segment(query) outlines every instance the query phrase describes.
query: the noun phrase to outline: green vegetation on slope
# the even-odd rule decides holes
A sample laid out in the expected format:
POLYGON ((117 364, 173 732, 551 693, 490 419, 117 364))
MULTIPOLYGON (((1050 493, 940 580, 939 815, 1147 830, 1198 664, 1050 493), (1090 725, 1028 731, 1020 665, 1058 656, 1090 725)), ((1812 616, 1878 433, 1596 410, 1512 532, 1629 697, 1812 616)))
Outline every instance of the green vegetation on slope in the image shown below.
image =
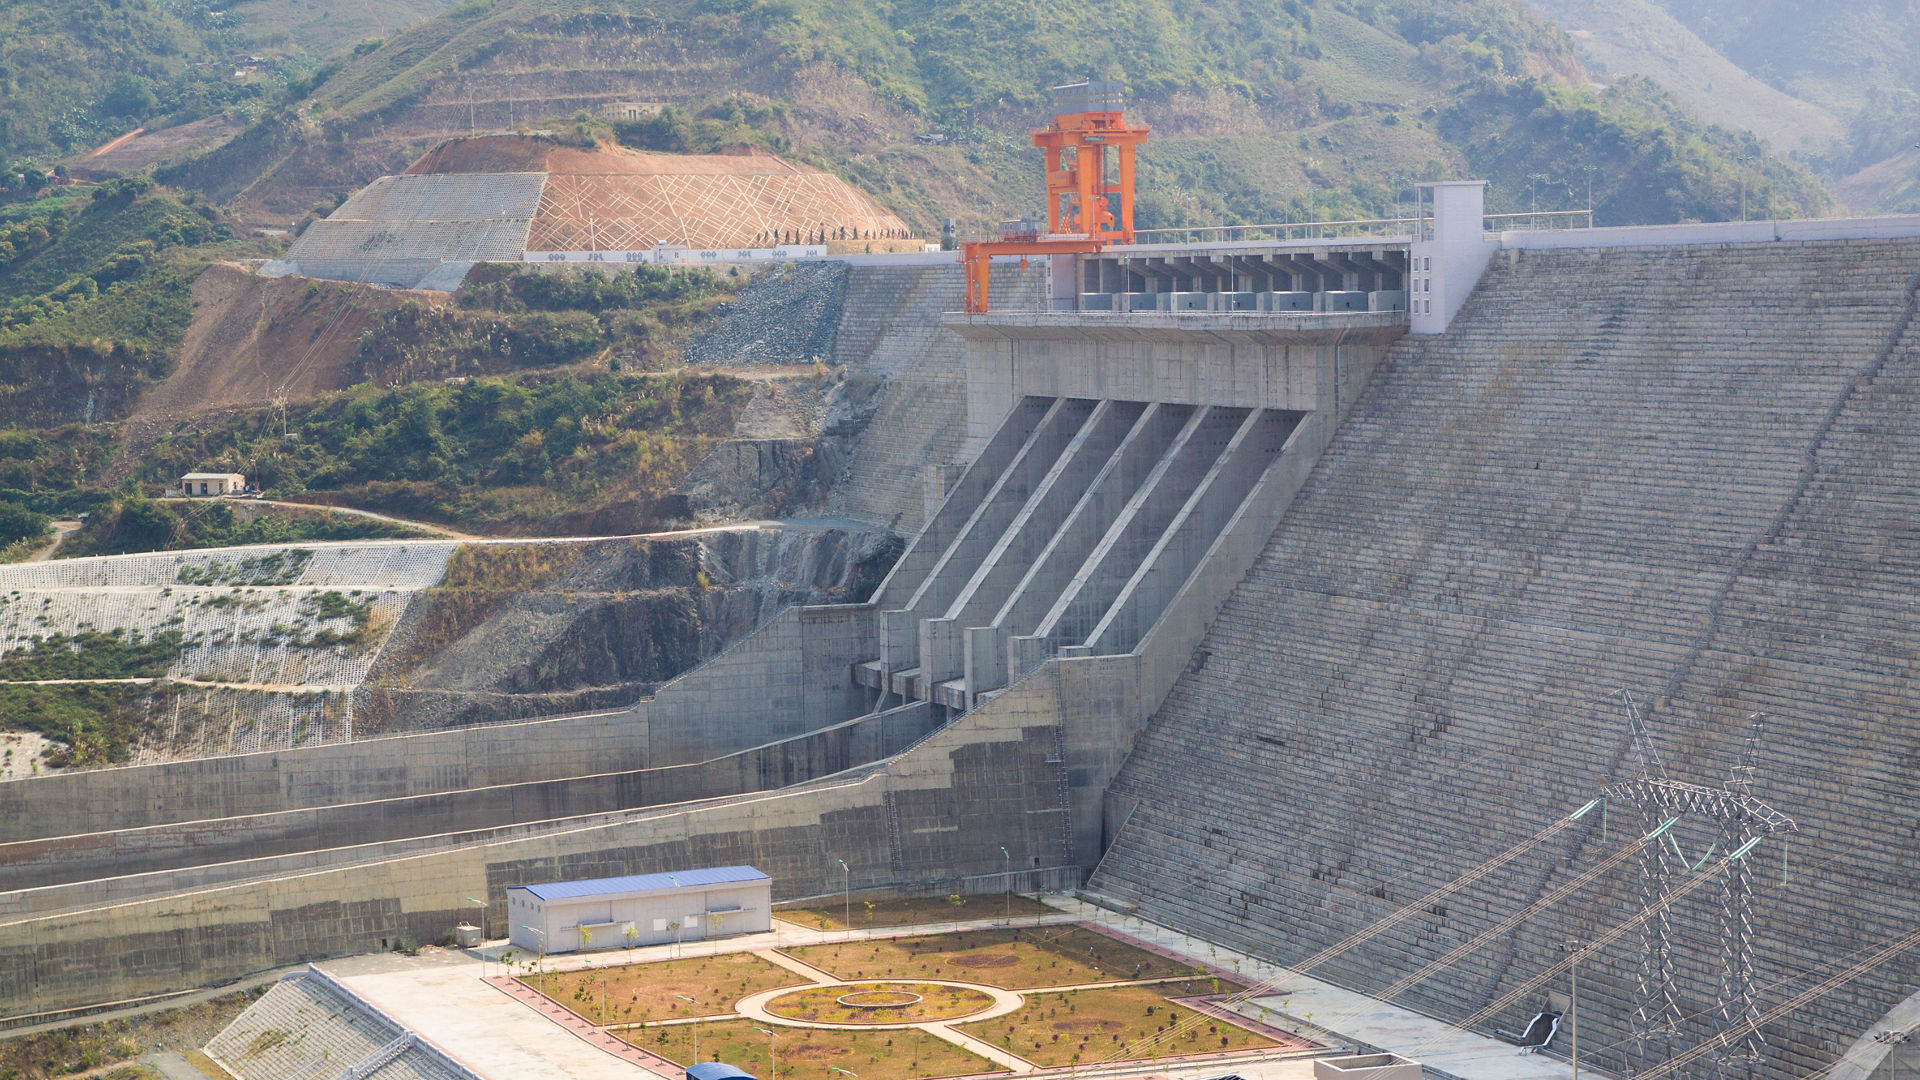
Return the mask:
POLYGON ((168 374, 192 316, 191 285, 208 256, 236 244, 234 230, 212 206, 191 207, 145 180, 115 180, 93 189, 86 199, 61 196, 14 208, 0 228, 0 422, 51 425, 65 421, 105 419, 126 411, 146 386, 168 374))
POLYGON ((192 1057, 249 1005, 265 993, 265 985, 179 1007, 18 1034, 0 1042, 0 1077, 27 1080, 83 1073, 164 1049, 192 1057))
POLYGON ((243 471, 271 495, 321 497, 408 516, 499 530, 551 527, 552 516, 627 501, 651 502, 667 495, 715 439, 730 433, 735 413, 751 393, 746 384, 726 376, 598 371, 475 379, 457 384, 417 384, 381 390, 367 385, 289 409, 284 426, 277 410, 250 410, 183 427, 160 440, 142 469, 142 478, 155 485, 200 464, 243 471))
MULTIPOLYGON (((381 506, 409 515, 474 521, 482 528, 552 528, 554 514, 588 513, 625 500, 641 515, 676 484, 712 439, 729 433, 733 411, 745 393, 729 380, 652 383, 608 378, 670 367, 695 325, 739 286, 738 278, 641 266, 633 272, 566 274, 483 267, 453 305, 407 304, 382 316, 362 337, 349 375, 361 388, 304 406, 299 427, 285 430, 264 409, 227 417, 211 432, 189 424, 139 463, 149 492, 166 487, 179 472, 234 458, 273 492, 381 506), (395 389, 414 380, 464 380, 501 373, 520 377, 459 388, 395 389), (553 368, 580 366, 579 378, 557 378, 553 368)), ((120 433, 97 424, 126 414, 146 387, 169 374, 193 315, 191 284, 210 256, 251 250, 221 215, 140 180, 116 180, 80 197, 71 192, 0 210, 0 421, 18 425, 0 429, 0 558, 25 556, 53 514, 93 513, 59 552, 70 555, 403 535, 408 531, 354 517, 274 514, 215 502, 174 507, 103 490, 120 433)))
MULTIPOLYGON (((948 215, 970 230, 1036 207, 1037 158, 1023 131, 1043 114, 1047 86, 1092 76, 1121 78, 1156 133, 1142 158, 1139 224, 1147 227, 1382 215, 1409 201, 1412 180, 1484 174, 1497 210, 1528 209, 1543 186, 1562 193, 1549 209, 1583 206, 1589 164, 1599 193, 1658 183, 1650 197, 1633 194, 1607 203, 1613 219, 1649 222, 1736 215, 1739 189, 1774 189, 1782 211, 1814 212, 1826 205, 1816 182, 1795 167, 1747 160, 1762 148, 1705 127, 1645 85, 1606 95, 1588 92, 1569 37, 1507 0, 1234 0, 1197 6, 1140 0, 1031 7, 1006 0, 917 0, 853 7, 812 0, 489 0, 427 22, 351 64, 321 92, 326 138, 344 142, 371 135, 459 77, 471 86, 585 48, 613 70, 736 72, 725 91, 689 94, 660 116, 615 126, 623 143, 650 149, 705 152, 740 142, 783 151, 846 176, 926 230, 948 215), (1609 135, 1569 156, 1564 146, 1583 123, 1609 135), (939 133, 945 145, 921 145, 905 138, 914 129, 939 133), (1495 110, 1466 124, 1446 121, 1471 108, 1495 110), (1495 153, 1484 142, 1496 131, 1515 137, 1495 153)), ((531 84, 515 73, 515 94, 531 84)))
POLYGON ((332 61, 363 38, 377 38, 445 8, 450 0, 387 0, 379 5, 324 5, 285 0, 13 0, 0 7, 0 95, 9 105, 0 115, 0 161, 21 160, 44 164, 142 126, 161 129, 222 112, 243 122, 257 118, 275 103, 302 98, 335 69, 332 61))
POLYGON ((1590 168, 1597 225, 1739 219, 1744 194, 1750 217, 1815 217, 1832 211, 1832 200, 1808 173, 1768 156, 1758 140, 1701 125, 1649 81, 1632 78, 1604 92, 1540 82, 1485 86, 1453 105, 1440 117, 1439 130, 1464 147, 1476 173, 1523 178, 1496 188, 1496 207, 1513 211, 1530 210, 1537 193, 1541 210, 1583 206, 1590 168), (1732 167, 1745 158, 1752 168, 1732 167))
POLYGON ((183 632, 169 629, 144 639, 138 630, 130 632, 117 628, 109 632, 84 631, 71 635, 59 634, 33 639, 29 648, 12 650, 0 657, 0 683, 56 680, 162 678, 184 648, 183 632))
MULTIPOLYGON (((138 496, 126 496, 92 510, 81 529, 64 539, 56 554, 65 557, 250 545, 413 537, 426 535, 415 529, 354 514, 325 511, 295 511, 215 500, 188 502, 162 502, 138 496)), ((4 536, 4 518, 0 516, 0 536, 4 536)))
POLYGON ((91 768, 124 762, 149 726, 149 716, 166 708, 176 691, 166 684, 104 683, 78 684, 0 684, 0 716, 5 716, 11 728, 35 731, 60 744, 48 753, 46 763, 56 768, 91 768))
POLYGON ((0 550, 7 558, 24 556, 44 531, 49 515, 83 512, 105 500, 95 489, 112 457, 112 433, 85 423, 122 414, 147 386, 167 375, 192 316, 191 283, 203 264, 192 248, 232 243, 234 231, 212 207, 193 207, 141 180, 118 180, 81 193, 68 189, 0 211, 0 422, 22 426, 0 428, 0 550))
POLYGON ((96 143, 158 116, 172 114, 187 119, 259 96, 263 89, 220 78, 232 72, 205 64, 207 21, 203 7, 198 18, 152 0, 16 0, 0 10, 0 87, 11 105, 0 117, 0 156, 61 154, 96 143))
POLYGON ((498 373, 571 364, 611 352, 614 371, 629 366, 656 371, 676 361, 684 334, 738 285, 739 278, 721 278, 704 269, 677 272, 642 264, 629 273, 549 274, 530 268, 483 267, 456 295, 456 305, 435 308, 413 301, 386 315, 362 337, 355 363, 356 380, 380 383, 498 373))

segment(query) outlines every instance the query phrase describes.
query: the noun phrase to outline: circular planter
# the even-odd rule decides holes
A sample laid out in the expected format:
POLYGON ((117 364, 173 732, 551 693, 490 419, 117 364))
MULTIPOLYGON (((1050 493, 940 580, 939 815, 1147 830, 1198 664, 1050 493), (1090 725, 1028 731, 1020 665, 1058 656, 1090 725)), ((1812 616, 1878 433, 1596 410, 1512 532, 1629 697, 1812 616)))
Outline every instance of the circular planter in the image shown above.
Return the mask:
POLYGON ((770 1017, 803 1023, 842 1026, 896 1025, 961 1019, 975 1016, 994 1007, 997 1000, 987 989, 961 984, 901 981, 877 981, 810 986, 777 993, 760 1005, 770 1017))
POLYGON ((837 1004, 851 1008, 870 1009, 895 1008, 904 1008, 921 1003, 924 999, 924 995, 898 990, 868 990, 843 995, 836 999, 837 1004))

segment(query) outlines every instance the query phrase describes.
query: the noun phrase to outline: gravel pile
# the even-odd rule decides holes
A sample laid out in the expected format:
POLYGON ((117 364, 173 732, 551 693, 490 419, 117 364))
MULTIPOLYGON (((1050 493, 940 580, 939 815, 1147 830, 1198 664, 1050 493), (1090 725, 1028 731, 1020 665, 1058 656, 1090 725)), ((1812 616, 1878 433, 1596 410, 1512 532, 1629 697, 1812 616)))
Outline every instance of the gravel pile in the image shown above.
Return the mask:
POLYGON ((715 365, 804 364, 828 358, 845 295, 849 267, 840 262, 798 263, 761 272, 714 318, 709 329, 690 344, 685 355, 689 363, 715 365))

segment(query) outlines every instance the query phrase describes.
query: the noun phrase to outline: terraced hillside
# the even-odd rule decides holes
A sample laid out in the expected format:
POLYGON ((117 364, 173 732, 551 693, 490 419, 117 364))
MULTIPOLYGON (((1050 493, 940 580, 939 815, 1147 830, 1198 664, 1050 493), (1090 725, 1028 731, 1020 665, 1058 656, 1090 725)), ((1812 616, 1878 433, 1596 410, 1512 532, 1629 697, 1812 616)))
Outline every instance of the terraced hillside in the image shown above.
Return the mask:
MULTIPOLYGON (((1735 779, 1753 712, 1765 713, 1750 792, 1795 820, 1799 831, 1753 855, 1760 1009, 1811 983, 1823 964, 1911 929, 1916 806, 1902 765, 1915 736, 1912 517, 1916 485, 1912 403, 1920 378, 1920 244, 1864 242, 1526 253, 1497 263, 1445 337, 1404 340, 1381 370, 1133 754, 1108 798, 1108 851, 1089 886, 1169 923, 1296 963, 1528 837, 1642 769, 1617 704, 1599 700, 1624 687, 1645 703, 1656 747, 1673 779, 1717 786, 1735 779)), ((1328 964, 1319 974, 1376 993, 1591 868, 1650 821, 1614 804, 1610 829, 1592 819, 1328 964)), ((1640 909, 1632 861, 1400 991, 1403 1004, 1461 1019, 1562 960, 1565 940, 1590 940, 1640 909)), ((1920 963, 1908 954, 1767 1028, 1767 1077, 1804 1075, 1911 991, 1920 963)), ((1582 1048, 1608 1069, 1626 1069, 1643 944, 1635 931, 1580 967, 1582 1048)), ((1670 914, 1684 1023, 1665 1049, 1677 1052, 1711 1037, 1722 968, 1719 894, 1687 898, 1670 914)), ((1513 1002, 1488 1023, 1515 1030, 1546 989, 1513 1002)), ((1711 841, 1697 830, 1676 838, 1691 867, 1711 841)))
POLYGON ((354 733, 353 696, 410 600, 441 577, 455 543, 409 541, 277 548, 251 548, 68 560, 0 567, 0 690, 9 696, 8 727, 33 728, 62 745, 51 761, 81 765, 277 748, 349 738, 354 733))
POLYGON ((445 138, 480 130, 545 129, 581 144, 613 137, 639 149, 710 153, 727 146, 756 146, 830 169, 870 194, 926 236, 951 216, 969 233, 1035 208, 1037 160, 1024 135, 1042 113, 1046 86, 1092 76, 1127 79, 1156 139, 1141 161, 1143 227, 1386 215, 1411 194, 1404 176, 1493 175, 1495 209, 1572 208, 1569 185, 1593 172, 1603 221, 1719 220, 1736 213, 1743 174, 1787 215, 1818 213, 1828 201, 1799 167, 1766 156, 1752 139, 1705 127, 1650 83, 1591 92, 1568 37, 1505 0, 1367 5, 1231 3, 1194 8, 1130 1, 1105 9, 1099 45, 1086 40, 1082 18, 1049 9, 1008 23, 1005 11, 977 0, 871 9, 807 1, 777 6, 506 0, 459 6, 352 60, 302 105, 272 114, 223 149, 163 173, 168 182, 194 187, 263 221, 294 218, 403 165, 445 138), (1503 157, 1494 144, 1518 146, 1522 162, 1503 157), (1010 31, 1025 47, 1001 47, 1010 31))
POLYGON ((0 567, 0 728, 19 737, 0 775, 29 775, 42 769, 175 760, 251 752, 629 704, 716 653, 788 604, 838 599, 871 587, 893 553, 879 529, 750 528, 680 537, 465 545, 446 539, 219 549, 65 560, 0 567))

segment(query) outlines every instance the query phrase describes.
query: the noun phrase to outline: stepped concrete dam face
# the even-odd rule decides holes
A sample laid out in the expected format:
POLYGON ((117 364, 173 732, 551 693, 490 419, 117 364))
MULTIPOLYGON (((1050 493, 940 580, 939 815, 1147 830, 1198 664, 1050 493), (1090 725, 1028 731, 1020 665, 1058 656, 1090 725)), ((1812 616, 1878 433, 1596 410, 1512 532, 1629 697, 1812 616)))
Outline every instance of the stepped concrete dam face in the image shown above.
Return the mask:
MULTIPOLYGON (((505 937, 510 886, 744 864, 769 873, 776 901, 879 888, 914 894, 1060 890, 1474 1031, 1517 1031, 1566 997, 1577 964, 1582 1063, 1628 1076, 1708 1045, 1672 1071, 1788 1079, 1827 1066, 1920 990, 1916 789, 1920 465, 1920 221, 1489 234, 1476 204, 1411 236, 1146 252, 994 270, 992 309, 960 315, 960 268, 855 266, 836 278, 831 351, 866 363, 878 386, 835 447, 822 505, 904 542, 885 579, 851 602, 768 604, 693 666, 603 710, 18 779, 0 785, 0 1017, 37 1017, 407 942, 438 942, 485 899, 488 937, 505 937)), ((545 616, 531 603, 511 610, 498 634, 545 616)))

